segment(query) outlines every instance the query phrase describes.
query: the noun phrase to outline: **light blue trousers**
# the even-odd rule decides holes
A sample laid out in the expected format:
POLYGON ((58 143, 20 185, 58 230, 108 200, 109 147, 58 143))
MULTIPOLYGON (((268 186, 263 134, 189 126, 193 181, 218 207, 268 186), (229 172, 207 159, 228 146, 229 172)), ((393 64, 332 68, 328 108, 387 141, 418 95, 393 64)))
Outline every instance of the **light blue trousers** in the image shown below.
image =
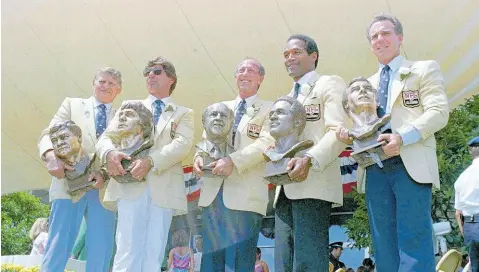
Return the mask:
POLYGON ((104 209, 100 202, 98 190, 90 190, 78 202, 73 203, 71 199, 58 199, 53 201, 51 206, 49 236, 41 269, 42 272, 63 272, 73 247, 76 238, 78 234, 82 218, 86 209, 87 215, 86 252, 87 250, 86 267, 86 272, 105 272, 109 271, 110 261, 112 257, 115 227, 115 216, 114 212, 104 209))

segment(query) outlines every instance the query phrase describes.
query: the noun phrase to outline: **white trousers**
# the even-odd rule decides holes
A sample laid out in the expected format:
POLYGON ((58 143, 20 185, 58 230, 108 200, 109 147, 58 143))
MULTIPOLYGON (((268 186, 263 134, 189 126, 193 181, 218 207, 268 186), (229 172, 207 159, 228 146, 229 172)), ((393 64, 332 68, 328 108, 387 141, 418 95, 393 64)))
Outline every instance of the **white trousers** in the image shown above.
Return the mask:
POLYGON ((114 259, 113 272, 154 272, 159 271, 164 258, 170 225, 172 220, 173 210, 156 206, 151 200, 150 189, 147 187, 146 191, 136 200, 118 199, 118 220, 116 234, 117 251, 114 259))

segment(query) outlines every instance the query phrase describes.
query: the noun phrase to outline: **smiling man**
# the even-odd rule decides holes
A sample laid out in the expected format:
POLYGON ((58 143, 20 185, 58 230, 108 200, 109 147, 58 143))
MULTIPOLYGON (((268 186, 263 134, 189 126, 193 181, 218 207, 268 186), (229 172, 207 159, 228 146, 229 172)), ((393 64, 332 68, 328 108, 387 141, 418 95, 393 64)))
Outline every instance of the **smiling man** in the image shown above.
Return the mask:
POLYGON ((289 162, 287 169, 291 170, 289 174, 290 178, 298 182, 276 187, 275 241, 275 269, 280 272, 303 271, 328 271, 328 264, 329 220, 332 203, 343 204, 343 197, 338 156, 344 149, 345 145, 336 139, 335 132, 336 127, 342 124, 345 118, 345 113, 342 109, 342 95, 345 88, 345 83, 339 76, 320 75, 315 72, 318 62, 318 48, 316 42, 310 37, 303 35, 293 35, 287 41, 283 53, 285 69, 294 82, 292 91, 287 95, 296 99, 304 106, 306 113, 306 125, 300 136, 300 140, 313 140, 314 146, 302 157, 292 158, 289 162))
POLYGON ((358 187, 360 188, 365 173, 365 186, 369 220, 378 271, 419 271, 424 272, 435 271, 435 266, 433 249, 431 209, 432 185, 439 187, 439 177, 434 134, 447 124, 449 111, 443 78, 438 63, 434 61, 408 61, 399 54, 403 39, 403 28, 401 23, 394 15, 382 14, 374 17, 367 30, 367 38, 370 43, 371 51, 377 58, 379 69, 369 80, 378 93, 378 116, 382 117, 387 113, 391 114, 391 121, 382 128, 378 141, 386 141, 382 148, 385 154, 392 157, 382 162, 385 167, 381 168, 375 164, 362 169, 358 168, 358 187))
POLYGON ((52 177, 50 192, 51 207, 49 236, 42 265, 41 271, 52 272, 63 271, 79 230, 79 227, 85 211, 88 217, 86 243, 88 247, 86 262, 86 271, 108 271, 113 248, 113 240, 115 216, 113 212, 107 210, 102 206, 99 196, 101 195, 99 189, 103 188, 104 178, 99 172, 94 176, 89 176, 96 179, 95 189, 72 197, 67 191, 68 187, 65 177, 65 170, 74 170, 53 152, 53 144, 49 137, 50 128, 61 122, 71 120, 80 127, 82 133, 81 146, 85 154, 92 154, 96 152, 95 147, 98 138, 103 132, 114 113, 111 103, 122 90, 121 73, 113 68, 105 67, 96 72, 92 84, 93 96, 87 99, 77 98, 66 98, 54 116, 48 128, 42 132, 38 145, 41 158, 47 162, 47 168, 52 177))
MULTIPOLYGON (((257 61, 249 58, 242 61, 237 67, 235 74, 238 91, 238 95, 235 100, 222 102, 233 111, 235 115, 232 132, 229 138, 231 144, 234 148, 234 152, 225 157, 211 163, 207 166, 213 168, 211 173, 225 177, 219 179, 204 177, 202 185, 199 206, 203 207, 203 237, 204 241, 201 265, 201 271, 217 272, 232 271, 254 271, 256 249, 262 216, 266 214, 266 209, 268 201, 268 189, 267 182, 263 179, 264 171, 264 159, 262 155, 264 149, 274 142, 267 130, 266 122, 269 110, 272 106, 272 102, 260 100, 257 96, 258 89, 264 78, 265 72, 264 67, 257 61)), ((202 168, 205 162, 201 156, 195 156, 194 171, 195 175, 202 175, 202 168)))
MULTIPOLYGON (((104 200, 116 202, 118 206, 118 222, 116 235, 117 249, 114 261, 113 271, 134 271, 142 272, 159 271, 165 254, 165 249, 173 213, 187 213, 187 206, 182 161, 188 154, 192 146, 194 134, 194 110, 175 104, 170 96, 177 84, 176 70, 171 62, 162 57, 158 57, 148 61, 143 73, 149 95, 144 101, 124 101, 121 108, 125 109, 127 104, 142 103, 153 115, 153 126, 152 137, 154 144, 148 151, 148 155, 132 158, 115 147, 114 138, 111 134, 105 133, 96 145, 99 156, 106 165, 108 172, 112 179, 108 185, 104 200), (126 175, 128 169, 132 179, 140 181, 145 178, 146 182, 138 182, 120 183, 114 177, 126 175), (130 167, 125 170, 120 162, 124 159, 132 161, 130 167)), ((114 126, 119 123, 118 118, 125 120, 127 113, 121 115, 117 114, 110 126, 114 126)), ((147 133, 148 129, 144 128, 143 134, 147 133)), ((132 116, 132 121, 137 117, 132 116)))

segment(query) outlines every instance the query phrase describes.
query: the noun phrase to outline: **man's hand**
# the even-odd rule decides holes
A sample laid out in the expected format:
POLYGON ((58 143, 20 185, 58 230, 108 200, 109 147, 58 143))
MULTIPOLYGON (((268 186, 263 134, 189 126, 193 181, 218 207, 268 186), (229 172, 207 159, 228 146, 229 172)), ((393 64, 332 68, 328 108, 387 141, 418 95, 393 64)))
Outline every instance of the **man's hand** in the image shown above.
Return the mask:
POLYGON ((346 144, 352 144, 353 142, 353 138, 349 136, 349 130, 344 127, 340 125, 336 129, 336 136, 338 140, 346 144))
POLYGON ((291 179, 295 181, 300 182, 304 181, 308 177, 309 171, 309 169, 311 165, 311 158, 307 156, 305 156, 301 158, 292 158, 289 162, 287 166, 287 171, 290 171, 288 175, 291 179))
POLYGON ((91 172, 88 178, 89 181, 95 181, 94 185, 92 187, 96 189, 100 189, 104 187, 104 179, 103 175, 99 172, 93 172, 92 174, 91 172))
POLYGON ((51 150, 46 152, 45 157, 47 163, 47 167, 49 174, 59 179, 64 178, 65 176, 65 170, 69 170, 73 172, 74 168, 66 164, 59 158, 54 154, 53 150, 51 150))
POLYGON ((464 237, 463 226, 464 222, 463 221, 462 211, 460 210, 456 210, 455 215, 458 225, 461 235, 464 237))
POLYGON ((226 157, 221 159, 220 159, 208 165, 210 167, 214 167, 211 173, 215 175, 228 176, 232 174, 234 168, 234 164, 230 157, 226 157))
POLYGON ((199 156, 196 156, 195 160, 194 158, 193 171, 194 175, 198 178, 202 176, 203 174, 203 173, 202 169, 204 165, 204 161, 203 157, 199 156))
POLYGON ((124 170, 121 164, 121 160, 123 159, 132 160, 129 156, 124 153, 115 150, 111 150, 113 151, 108 152, 106 160, 107 160, 107 171, 110 176, 121 176, 126 174, 127 173, 125 169, 124 170))
POLYGON ((387 156, 396 156, 400 154, 400 148, 402 145, 402 139, 400 135, 396 133, 389 133, 385 134, 380 134, 377 140, 378 142, 385 141, 387 145, 383 145, 382 148, 384 152, 387 156))
POLYGON ((139 180, 143 179, 148 173, 152 167, 151 162, 149 158, 141 158, 134 160, 130 166, 130 172, 131 174, 134 179, 139 180))

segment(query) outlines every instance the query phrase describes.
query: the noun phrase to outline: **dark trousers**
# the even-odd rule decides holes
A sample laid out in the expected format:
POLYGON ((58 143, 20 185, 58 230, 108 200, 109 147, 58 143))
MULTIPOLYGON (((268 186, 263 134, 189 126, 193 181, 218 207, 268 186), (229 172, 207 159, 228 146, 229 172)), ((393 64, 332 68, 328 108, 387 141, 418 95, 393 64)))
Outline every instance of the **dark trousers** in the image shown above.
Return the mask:
POLYGON ((331 203, 326 201, 315 199, 302 199, 292 200, 287 198, 282 187, 276 204, 275 219, 275 248, 274 255, 276 272, 310 272, 329 271, 329 249, 328 251, 331 203))
POLYGON ((473 223, 464 223, 463 227, 464 233, 464 241, 467 246, 468 246, 469 250, 469 255, 471 264, 472 272, 479 272, 479 225, 478 221, 473 223))
POLYGON ((253 272, 256 259, 256 250, 261 223, 262 216, 255 212, 231 210, 225 207, 223 200, 223 190, 221 188, 212 204, 202 209, 203 227, 203 250, 201 264, 201 271, 216 272, 234 271, 237 272, 253 272))
POLYGON ((431 201, 432 195, 431 184, 421 184, 414 181, 408 174, 400 157, 397 156, 383 162, 384 166, 381 170, 376 164, 367 168, 366 193, 366 200, 377 271, 423 272, 435 272, 435 265, 433 245, 433 235, 431 213, 431 201))

